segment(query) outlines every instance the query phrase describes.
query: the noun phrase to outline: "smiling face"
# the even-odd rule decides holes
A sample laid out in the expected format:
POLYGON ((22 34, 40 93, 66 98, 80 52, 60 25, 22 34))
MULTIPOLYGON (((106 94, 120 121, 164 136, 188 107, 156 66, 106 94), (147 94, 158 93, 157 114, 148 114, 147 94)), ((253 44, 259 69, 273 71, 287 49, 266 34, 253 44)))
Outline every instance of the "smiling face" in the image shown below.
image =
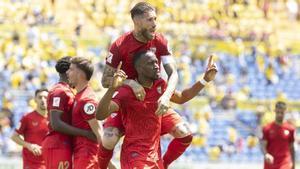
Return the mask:
POLYGON ((138 32, 142 37, 148 41, 153 39, 155 37, 156 25, 156 12, 153 10, 149 10, 143 14, 135 17, 134 19, 134 23, 136 28, 138 32))
POLYGON ((138 76, 141 76, 147 78, 145 79, 150 79, 154 81, 155 80, 159 78, 160 78, 160 74, 158 60, 153 52, 149 51, 148 51, 140 58, 136 65, 136 69, 138 73, 138 76))

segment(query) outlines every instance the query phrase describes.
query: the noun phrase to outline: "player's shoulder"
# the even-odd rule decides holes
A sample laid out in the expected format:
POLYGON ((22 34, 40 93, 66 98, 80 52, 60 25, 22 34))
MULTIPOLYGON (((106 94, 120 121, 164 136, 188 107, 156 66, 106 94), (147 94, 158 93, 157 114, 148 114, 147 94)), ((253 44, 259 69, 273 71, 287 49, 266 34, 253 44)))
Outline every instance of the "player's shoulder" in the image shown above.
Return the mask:
POLYGON ((289 130, 295 130, 296 129, 295 126, 294 126, 291 124, 287 122, 284 123, 284 128, 288 129, 289 130))
POLYGON ((120 46, 128 44, 129 41, 133 39, 133 37, 132 32, 129 32, 125 33, 115 40, 114 43, 116 46, 120 47, 120 46))
POLYGON ((24 114, 22 118, 24 119, 28 119, 33 118, 36 114, 36 112, 35 111, 32 111, 28 112, 24 113, 24 114))
POLYGON ((263 130, 269 130, 274 126, 274 122, 270 122, 272 123, 269 123, 263 126, 263 130))
POLYGON ((87 87, 84 91, 85 92, 81 94, 80 101, 83 102, 97 102, 96 98, 97 98, 96 94, 92 88, 91 87, 87 87))
POLYGON ((131 87, 127 85, 122 85, 124 86, 119 87, 117 91, 116 91, 114 95, 116 96, 118 95, 119 97, 123 97, 125 96, 129 98, 132 94, 132 96, 134 95, 133 91, 131 87))
POLYGON ((159 42, 165 43, 167 41, 164 35, 160 33, 155 33, 155 40, 159 42))
POLYGON ((53 96, 53 95, 55 96, 60 95, 62 96, 72 94, 72 92, 68 85, 66 84, 58 83, 56 84, 51 88, 49 92, 49 96, 53 96))

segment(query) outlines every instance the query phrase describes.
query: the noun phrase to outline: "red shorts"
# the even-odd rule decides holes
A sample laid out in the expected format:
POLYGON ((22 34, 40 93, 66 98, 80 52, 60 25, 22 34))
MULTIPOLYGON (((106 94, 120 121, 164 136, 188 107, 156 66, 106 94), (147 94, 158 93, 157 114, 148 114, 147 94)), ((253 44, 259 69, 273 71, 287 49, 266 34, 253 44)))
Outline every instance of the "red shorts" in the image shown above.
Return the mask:
MULTIPOLYGON (((164 114, 162 118, 161 135, 163 135, 171 132, 172 130, 175 126, 183 121, 180 115, 172 109, 168 109, 170 110, 164 114)), ((122 117, 120 113, 119 112, 115 112, 117 113, 114 113, 106 119, 103 125, 104 128, 110 127, 114 127, 119 129, 122 132, 126 131, 124 129, 124 127, 122 121, 122 117)))
POLYGON ((129 160, 123 161, 121 159, 121 168, 124 169, 146 169, 144 168, 149 169, 164 169, 163 165, 162 160, 155 162, 143 160, 127 161, 129 160))
POLYGON ((39 163, 35 163, 25 160, 23 160, 23 169, 46 169, 46 165, 44 164, 39 163))
POLYGON ((43 157, 45 161, 47 169, 61 169, 59 168, 68 169, 72 169, 72 149, 70 148, 43 148, 42 151, 43 157))
POLYGON ((97 169, 99 168, 98 161, 98 149, 99 149, 95 144, 91 144, 86 142, 83 142, 82 144, 75 146, 74 151, 74 159, 73 163, 74 169, 97 169))

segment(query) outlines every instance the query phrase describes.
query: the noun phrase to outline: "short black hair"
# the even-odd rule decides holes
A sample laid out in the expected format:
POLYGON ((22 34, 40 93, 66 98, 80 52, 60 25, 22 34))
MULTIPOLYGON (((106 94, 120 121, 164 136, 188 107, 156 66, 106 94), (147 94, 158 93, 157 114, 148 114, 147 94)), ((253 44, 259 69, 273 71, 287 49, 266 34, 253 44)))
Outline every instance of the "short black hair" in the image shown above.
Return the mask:
POLYGON ((94 71, 94 67, 91 61, 91 60, 88 59, 84 57, 74 57, 73 59, 72 57, 71 63, 74 64, 81 70, 85 73, 87 80, 90 80, 92 76, 94 71))
POLYGON ((43 91, 48 92, 48 89, 46 88, 39 88, 41 89, 37 89, 35 92, 35 97, 41 92, 45 92, 43 91))
POLYGON ((276 101, 275 108, 283 109, 286 109, 287 108, 287 104, 286 103, 282 101, 278 101, 277 103, 276 101))
POLYGON ((133 19, 135 16, 144 14, 145 13, 149 11, 155 11, 155 8, 150 4, 146 2, 141 2, 137 3, 130 11, 131 17, 133 19))
POLYGON ((65 74, 69 68, 71 63, 71 57, 69 56, 65 56, 58 60, 55 66, 56 71, 61 74, 65 74))
POLYGON ((151 52, 150 50, 141 50, 139 51, 135 53, 134 52, 133 59, 133 66, 135 67, 137 63, 142 57, 146 55, 146 53, 151 52))

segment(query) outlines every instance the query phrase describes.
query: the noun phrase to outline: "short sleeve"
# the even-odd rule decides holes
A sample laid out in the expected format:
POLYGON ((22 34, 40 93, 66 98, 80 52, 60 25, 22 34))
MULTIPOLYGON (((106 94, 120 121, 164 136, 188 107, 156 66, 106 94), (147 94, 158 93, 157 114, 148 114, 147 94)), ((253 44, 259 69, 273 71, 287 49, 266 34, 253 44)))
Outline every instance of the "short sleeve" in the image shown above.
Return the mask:
POLYGON ((108 56, 106 58, 106 64, 114 68, 117 68, 118 65, 121 61, 121 57, 119 53, 119 49, 115 41, 111 46, 109 52, 108 56))
POLYGON ((165 37, 161 35, 159 35, 157 39, 158 41, 158 47, 160 55, 162 58, 167 56, 171 56, 172 55, 171 52, 167 39, 165 39, 165 37))
POLYGON ((122 87, 120 88, 113 94, 112 101, 116 103, 116 105, 117 103, 119 107, 123 107, 122 105, 124 104, 124 100, 126 100, 126 97, 129 98, 128 96, 129 92, 128 94, 128 88, 126 87, 122 87))
POLYGON ((48 96, 47 101, 48 99, 48 110, 53 110, 53 109, 57 110, 66 111, 65 108, 67 104, 68 106, 68 103, 70 99, 70 97, 66 95, 67 94, 63 91, 57 90, 52 93, 52 94, 48 96))
POLYGON ((27 127, 27 122, 26 118, 27 120, 26 116, 23 116, 22 119, 21 119, 16 127, 15 131, 19 134, 22 135, 24 135, 25 132, 27 127))
POLYGON ((83 100, 81 106, 81 111, 80 111, 82 116, 85 121, 91 120, 91 119, 95 118, 95 112, 97 105, 96 101, 91 99, 85 99, 87 100, 83 100))

